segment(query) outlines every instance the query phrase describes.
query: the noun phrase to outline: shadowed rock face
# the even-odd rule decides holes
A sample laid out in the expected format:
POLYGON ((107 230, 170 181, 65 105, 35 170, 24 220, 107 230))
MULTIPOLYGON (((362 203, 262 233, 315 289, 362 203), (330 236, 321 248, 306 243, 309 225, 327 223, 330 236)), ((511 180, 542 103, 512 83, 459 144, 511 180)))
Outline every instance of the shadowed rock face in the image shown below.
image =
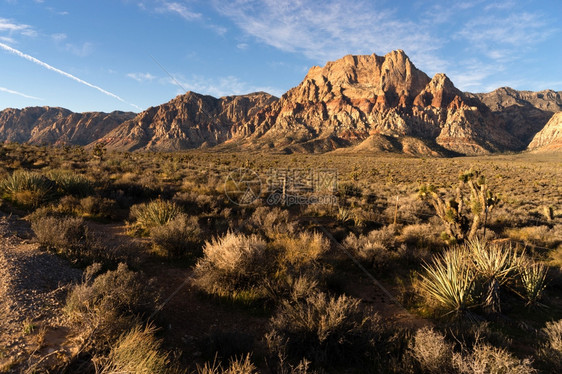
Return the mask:
POLYGON ((467 94, 479 99, 495 114, 504 120, 506 124, 508 132, 520 140, 525 144, 529 144, 536 133, 542 129, 552 116, 556 112, 562 111, 562 93, 550 90, 546 90, 537 92, 525 91, 518 91, 508 87, 501 87, 489 93, 467 94))
POLYGON ((542 151, 546 152, 551 151, 562 151, 562 112, 558 112, 552 116, 552 117, 540 132, 536 134, 529 145, 528 149, 535 151, 542 151))
POLYGON ((312 67, 302 82, 278 99, 264 92, 218 98, 189 92, 159 106, 149 108, 137 115, 122 112, 104 113, 74 113, 62 108, 27 108, 22 110, 8 109, 0 112, 0 139, 19 142, 85 145, 103 141, 109 149, 128 150, 153 150, 170 151, 183 149, 213 147, 246 150, 259 149, 283 152, 324 152, 340 149, 356 152, 398 152, 419 155, 471 155, 524 150, 555 112, 562 110, 561 94, 553 91, 532 92, 501 88, 486 94, 462 93, 445 74, 436 74, 432 79, 417 68, 403 51, 397 50, 384 56, 370 55, 355 56, 349 55, 320 67, 312 67))
POLYGON ((135 113, 118 112, 106 113, 98 112, 74 113, 66 109, 49 107, 30 107, 22 109, 6 109, 0 112, 0 141, 5 141, 36 144, 55 144, 86 145, 102 137, 125 121, 133 117, 135 113))

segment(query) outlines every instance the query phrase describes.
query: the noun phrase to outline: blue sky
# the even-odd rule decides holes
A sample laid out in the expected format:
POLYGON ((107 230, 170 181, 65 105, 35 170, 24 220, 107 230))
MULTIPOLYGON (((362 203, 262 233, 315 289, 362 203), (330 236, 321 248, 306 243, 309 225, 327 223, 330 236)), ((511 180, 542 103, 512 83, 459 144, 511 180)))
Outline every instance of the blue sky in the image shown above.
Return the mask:
POLYGON ((92 1, 78 0, 0 0, 0 107, 61 106, 76 111, 137 111, 166 102, 187 89, 216 97, 263 90, 278 96, 301 82, 310 66, 320 65, 348 54, 385 54, 394 49, 404 49, 416 66, 431 76, 438 72, 445 72, 459 89, 474 92, 486 92, 502 86, 531 90, 553 89, 562 91, 562 0, 439 1, 365 0, 353 1, 259 0, 96 0, 92 1))

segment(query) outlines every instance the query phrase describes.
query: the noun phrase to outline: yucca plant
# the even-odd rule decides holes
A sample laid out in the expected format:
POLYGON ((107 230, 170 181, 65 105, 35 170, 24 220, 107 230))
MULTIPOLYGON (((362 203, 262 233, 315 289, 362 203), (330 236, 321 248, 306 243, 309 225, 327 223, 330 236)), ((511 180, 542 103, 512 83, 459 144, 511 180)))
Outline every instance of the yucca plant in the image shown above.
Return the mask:
POLYGON ((454 248, 439 256, 435 257, 431 264, 424 264, 425 274, 421 275, 422 281, 421 285, 423 290, 433 299, 443 306, 448 311, 447 315, 453 313, 460 316, 467 313, 469 308, 473 302, 473 296, 475 277, 475 272, 467 257, 467 252, 462 248, 454 248))
POLYGON ((164 225, 173 219, 181 213, 181 208, 173 202, 160 199, 156 199, 148 203, 131 206, 130 215, 135 220, 134 227, 145 233, 148 233, 152 227, 164 225))
POLYGON ((9 176, 4 179, 0 184, 0 190, 4 197, 17 204, 27 207, 36 207, 50 198, 55 190, 55 183, 41 174, 24 170, 16 170, 9 176))
POLYGON ((544 264, 533 261, 529 259, 521 261, 519 268, 519 273, 524 292, 524 297, 526 298, 528 306, 535 306, 540 305, 538 302, 542 296, 546 286, 547 268, 544 264))
POLYGON ((466 246, 474 262, 474 266, 477 273, 483 280, 486 290, 486 295, 483 302, 484 308, 493 313, 497 313, 501 312, 500 295, 500 287, 510 280, 517 269, 518 266, 516 253, 511 248, 496 244, 489 244, 476 238, 468 242, 466 246))
POLYGON ((92 184, 86 177, 80 174, 77 174, 71 171, 59 170, 52 170, 47 173, 48 178, 55 182, 58 188, 62 194, 83 197, 90 195, 93 191, 92 184))

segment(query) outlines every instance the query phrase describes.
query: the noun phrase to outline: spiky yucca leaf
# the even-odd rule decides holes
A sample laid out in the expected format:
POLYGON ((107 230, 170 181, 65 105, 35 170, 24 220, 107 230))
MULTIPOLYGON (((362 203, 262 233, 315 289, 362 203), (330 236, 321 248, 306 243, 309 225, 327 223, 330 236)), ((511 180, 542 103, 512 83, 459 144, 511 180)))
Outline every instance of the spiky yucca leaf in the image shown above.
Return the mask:
POLYGON ((443 255, 435 257, 432 263, 423 265, 426 272, 422 277, 422 287, 427 293, 432 298, 443 306, 451 313, 464 313, 471 304, 473 300, 472 293, 474 288, 475 274, 467 258, 467 252, 461 248, 455 248, 444 253, 443 255))
POLYGON ((484 307, 493 313, 501 312, 500 301, 500 287, 509 280, 517 269, 518 265, 517 255, 512 248, 497 244, 490 244, 477 238, 468 242, 467 249, 471 255, 476 272, 482 277, 487 288, 487 293, 484 302, 484 307))
POLYGON ((173 202, 161 199, 157 199, 148 203, 135 205, 131 207, 130 214, 136 221, 135 226, 142 231, 149 232, 152 227, 164 225, 173 219, 181 213, 181 208, 173 202))
POLYGON ((527 305, 536 305, 541 298, 544 290, 546 286, 547 268, 544 264, 532 261, 532 260, 522 261, 519 269, 521 281, 525 292, 524 296, 527 298, 527 305))

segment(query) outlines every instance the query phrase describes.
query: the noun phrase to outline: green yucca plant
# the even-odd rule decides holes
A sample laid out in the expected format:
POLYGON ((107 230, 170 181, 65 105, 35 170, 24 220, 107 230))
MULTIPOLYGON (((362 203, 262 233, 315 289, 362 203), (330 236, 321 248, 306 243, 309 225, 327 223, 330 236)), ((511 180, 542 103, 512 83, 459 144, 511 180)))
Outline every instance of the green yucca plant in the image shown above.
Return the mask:
POLYGON ((462 314, 466 313, 473 302, 473 294, 475 278, 475 272, 467 257, 467 252, 461 248, 455 248, 446 252, 442 255, 435 257, 431 264, 424 264, 425 274, 421 275, 422 281, 422 289, 432 298, 444 307, 449 313, 462 314))
POLYGON ((493 313, 501 312, 500 299, 500 287, 510 280, 517 269, 518 266, 516 253, 511 248, 496 244, 492 245, 476 238, 468 242, 466 246, 474 262, 474 266, 479 276, 483 278, 484 284, 487 289, 484 301, 484 308, 493 313))
POLYGON ((72 195, 81 197, 85 197, 89 195, 93 192, 92 183, 85 176, 75 173, 71 171, 59 170, 52 170, 47 173, 47 177, 56 183, 57 186, 61 193, 67 195, 72 195))
POLYGON ((27 207, 36 207, 50 198, 55 190, 55 183, 41 174, 24 170, 16 170, 9 176, 4 179, 0 184, 0 190, 5 198, 17 204, 27 207))
POLYGON ((134 226, 142 232, 148 233, 152 227, 164 225, 173 219, 181 213, 181 208, 173 202, 160 199, 156 199, 148 203, 135 205, 131 207, 130 216, 136 220, 134 226))
POLYGON ((521 261, 519 268, 520 279, 524 290, 524 296, 527 301, 527 305, 532 306, 539 305, 538 301, 540 300, 546 286, 547 268, 544 264, 527 259, 521 261))

